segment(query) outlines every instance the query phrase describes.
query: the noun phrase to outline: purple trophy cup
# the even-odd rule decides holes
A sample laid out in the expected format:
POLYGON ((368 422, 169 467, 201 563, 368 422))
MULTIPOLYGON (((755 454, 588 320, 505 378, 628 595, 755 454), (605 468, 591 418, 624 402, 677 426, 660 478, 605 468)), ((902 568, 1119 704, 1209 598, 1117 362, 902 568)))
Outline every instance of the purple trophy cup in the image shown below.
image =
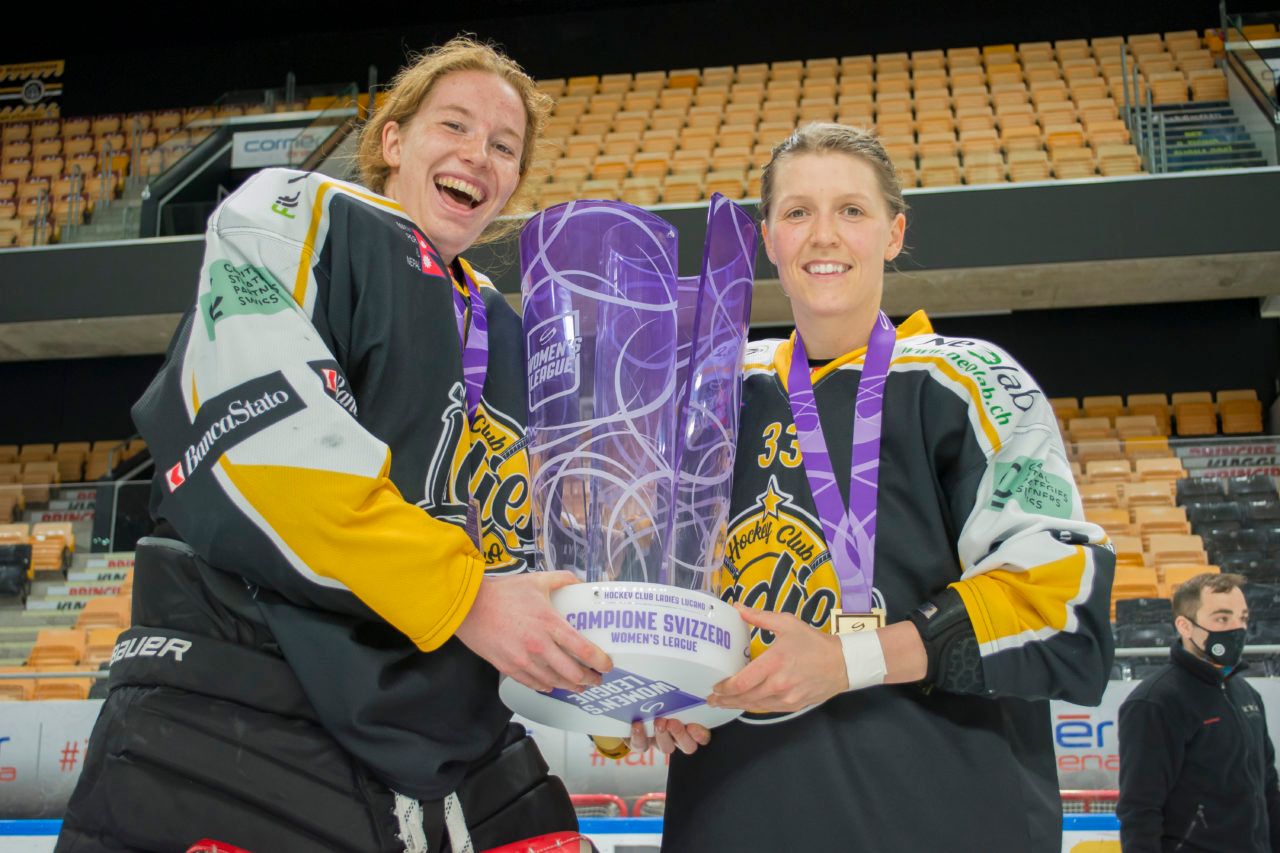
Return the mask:
POLYGON ((748 631, 733 609, 719 600, 715 579, 722 559, 741 396, 741 366, 749 317, 755 248, 754 228, 747 213, 717 194, 710 203, 701 275, 678 277, 676 229, 654 213, 619 202, 587 201, 559 205, 535 215, 523 229, 520 242, 529 400, 528 435, 538 569, 569 569, 586 582, 557 590, 551 599, 571 624, 608 652, 616 664, 601 686, 576 694, 560 690, 539 694, 507 678, 502 685, 503 700, 525 717, 563 729, 602 735, 627 735, 631 722, 669 716, 713 726, 735 718, 736 712, 708 708, 703 700, 714 683, 745 665, 748 631))

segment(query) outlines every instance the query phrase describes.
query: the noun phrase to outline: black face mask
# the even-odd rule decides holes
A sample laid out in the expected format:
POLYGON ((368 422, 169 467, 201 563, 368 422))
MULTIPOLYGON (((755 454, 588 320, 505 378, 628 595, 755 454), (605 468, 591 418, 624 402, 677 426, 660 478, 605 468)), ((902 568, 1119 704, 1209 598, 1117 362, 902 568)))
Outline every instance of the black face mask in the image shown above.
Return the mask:
POLYGON ((1192 620, 1188 620, 1196 627, 1200 628, 1208 633, 1204 647, 1197 646, 1209 661, 1229 669, 1234 669, 1239 662, 1245 645, 1247 629, 1243 628, 1216 631, 1205 628, 1192 620))

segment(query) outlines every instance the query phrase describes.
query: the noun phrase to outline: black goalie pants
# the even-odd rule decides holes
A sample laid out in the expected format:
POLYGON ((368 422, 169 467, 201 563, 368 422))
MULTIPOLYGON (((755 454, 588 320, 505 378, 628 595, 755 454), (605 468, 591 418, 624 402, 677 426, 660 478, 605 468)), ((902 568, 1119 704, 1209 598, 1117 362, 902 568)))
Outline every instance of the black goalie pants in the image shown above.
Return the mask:
MULTIPOLYGON (((113 662, 110 693, 92 733, 83 771, 67 811, 56 851, 183 851, 200 839, 211 838, 257 853, 300 851, 402 851, 393 793, 352 759, 316 721, 289 668, 281 659, 238 645, 168 630, 135 627, 121 636, 121 649, 135 653, 113 662), (209 695, 203 684, 243 681, 251 701, 209 695), (190 664, 216 664, 218 672, 201 671, 201 666, 171 666, 179 654, 190 664)), ((512 725, 490 755, 479 763, 459 787, 459 797, 477 850, 544 832, 576 828, 577 822, 562 781, 548 774, 545 762, 521 727, 512 725)), ((429 851, 448 851, 441 802, 422 803, 429 851)))

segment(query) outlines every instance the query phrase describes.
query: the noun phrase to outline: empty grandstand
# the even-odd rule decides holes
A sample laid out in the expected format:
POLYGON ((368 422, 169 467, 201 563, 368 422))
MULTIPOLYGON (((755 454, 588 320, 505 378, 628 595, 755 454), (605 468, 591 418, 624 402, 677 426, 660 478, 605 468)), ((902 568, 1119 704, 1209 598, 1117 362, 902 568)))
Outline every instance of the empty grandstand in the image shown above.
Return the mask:
MULTIPOLYGON (((120 53, 118 88, 86 75, 110 76, 111 54, 94 41, 68 41, 96 70, 87 72, 69 54, 60 104, 0 117, 0 387, 7 405, 0 421, 0 819, 59 818, 71 792, 112 657, 142 653, 116 639, 131 623, 133 546, 149 529, 150 451, 135 437, 128 410, 159 367, 169 338, 195 290, 207 214, 262 163, 245 157, 247 139, 281 148, 270 162, 350 178, 354 133, 408 45, 423 46, 464 27, 500 38, 556 103, 533 172, 537 207, 587 198, 618 199, 655 210, 680 230, 682 246, 699 247, 712 192, 754 209, 770 149, 803 121, 838 121, 877 129, 908 192, 907 252, 886 278, 885 306, 896 318, 925 307, 942 337, 992 339, 1012 352, 1039 378, 1054 407, 1086 517, 1106 530, 1118 557, 1111 612, 1118 653, 1103 707, 1051 706, 1064 815, 1106 816, 1115 809, 1115 710, 1134 682, 1164 660, 1174 635, 1168 598, 1179 583, 1200 572, 1236 572, 1248 578, 1250 675, 1269 682, 1268 713, 1280 703, 1280 246, 1275 227, 1280 145, 1280 16, 1176 2, 1158 15, 1093 1, 1087 20, 1016 3, 976 21, 948 22, 938 4, 908 3, 893 20, 838 4, 580 3, 482 3, 486 17, 430 28, 389 15, 400 31, 343 32, 347 7, 318 26, 313 58, 301 59, 290 22, 264 23, 276 43, 239 38, 228 51, 197 42, 156 43, 149 61, 120 53), (143 86, 140 68, 189 55, 207 70, 143 86)), ((568 780, 580 815, 605 841, 629 820, 635 849, 651 850, 662 822, 666 758, 657 752, 608 760, 574 736, 535 732, 554 769, 568 780)), ((774 268, 759 257, 752 335, 783 335, 789 312, 774 268)), ((467 253, 515 304, 520 284, 510 239, 467 253)), ((680 261, 687 274, 701 261, 690 249, 680 261)))

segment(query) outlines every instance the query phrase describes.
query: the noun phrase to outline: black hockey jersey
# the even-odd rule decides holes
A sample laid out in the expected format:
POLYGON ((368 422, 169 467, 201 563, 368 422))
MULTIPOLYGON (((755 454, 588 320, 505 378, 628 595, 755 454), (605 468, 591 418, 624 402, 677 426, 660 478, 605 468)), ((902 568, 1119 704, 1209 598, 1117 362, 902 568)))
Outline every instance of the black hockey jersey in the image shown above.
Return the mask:
MULTIPOLYGON (((1061 819, 1047 699, 1097 704, 1108 679, 1112 649, 1108 609, 1114 558, 1102 529, 1086 522, 1050 405, 1032 379, 1008 354, 986 342, 935 336, 922 312, 901 324, 886 384, 874 571, 874 598, 894 623, 949 586, 957 590, 970 616, 983 668, 973 696, 910 685, 875 687, 840 695, 810 711, 788 715, 748 715, 714 731, 710 745, 671 761, 664 850, 847 849, 863 851, 1058 851, 1061 819)), ((814 507, 786 394, 791 341, 764 341, 749 346, 726 556, 720 578, 721 596, 756 608, 789 612, 824 631, 839 600, 839 585, 814 507)), ((847 499, 854 402, 865 350, 858 350, 813 371, 815 395, 834 470, 847 499)), ((773 636, 756 629, 751 640, 753 654, 764 652, 773 636)))
MULTIPOLYGON (((425 236, 393 201, 321 175, 274 169, 257 174, 223 203, 211 219, 195 307, 185 318, 159 375, 132 412, 157 462, 152 515, 167 522, 205 564, 245 579, 257 610, 328 730, 392 788, 427 799, 449 793, 468 762, 490 747, 510 715, 496 696, 497 672, 451 637, 467 613, 485 571, 521 571, 532 554, 528 467, 524 446, 525 379, 519 318, 487 280, 477 275, 487 310, 490 350, 482 403, 473 421, 467 417, 451 274, 425 236), (469 496, 481 503, 482 553, 463 530, 469 496)), ((459 259, 453 272, 472 271, 459 259)))

